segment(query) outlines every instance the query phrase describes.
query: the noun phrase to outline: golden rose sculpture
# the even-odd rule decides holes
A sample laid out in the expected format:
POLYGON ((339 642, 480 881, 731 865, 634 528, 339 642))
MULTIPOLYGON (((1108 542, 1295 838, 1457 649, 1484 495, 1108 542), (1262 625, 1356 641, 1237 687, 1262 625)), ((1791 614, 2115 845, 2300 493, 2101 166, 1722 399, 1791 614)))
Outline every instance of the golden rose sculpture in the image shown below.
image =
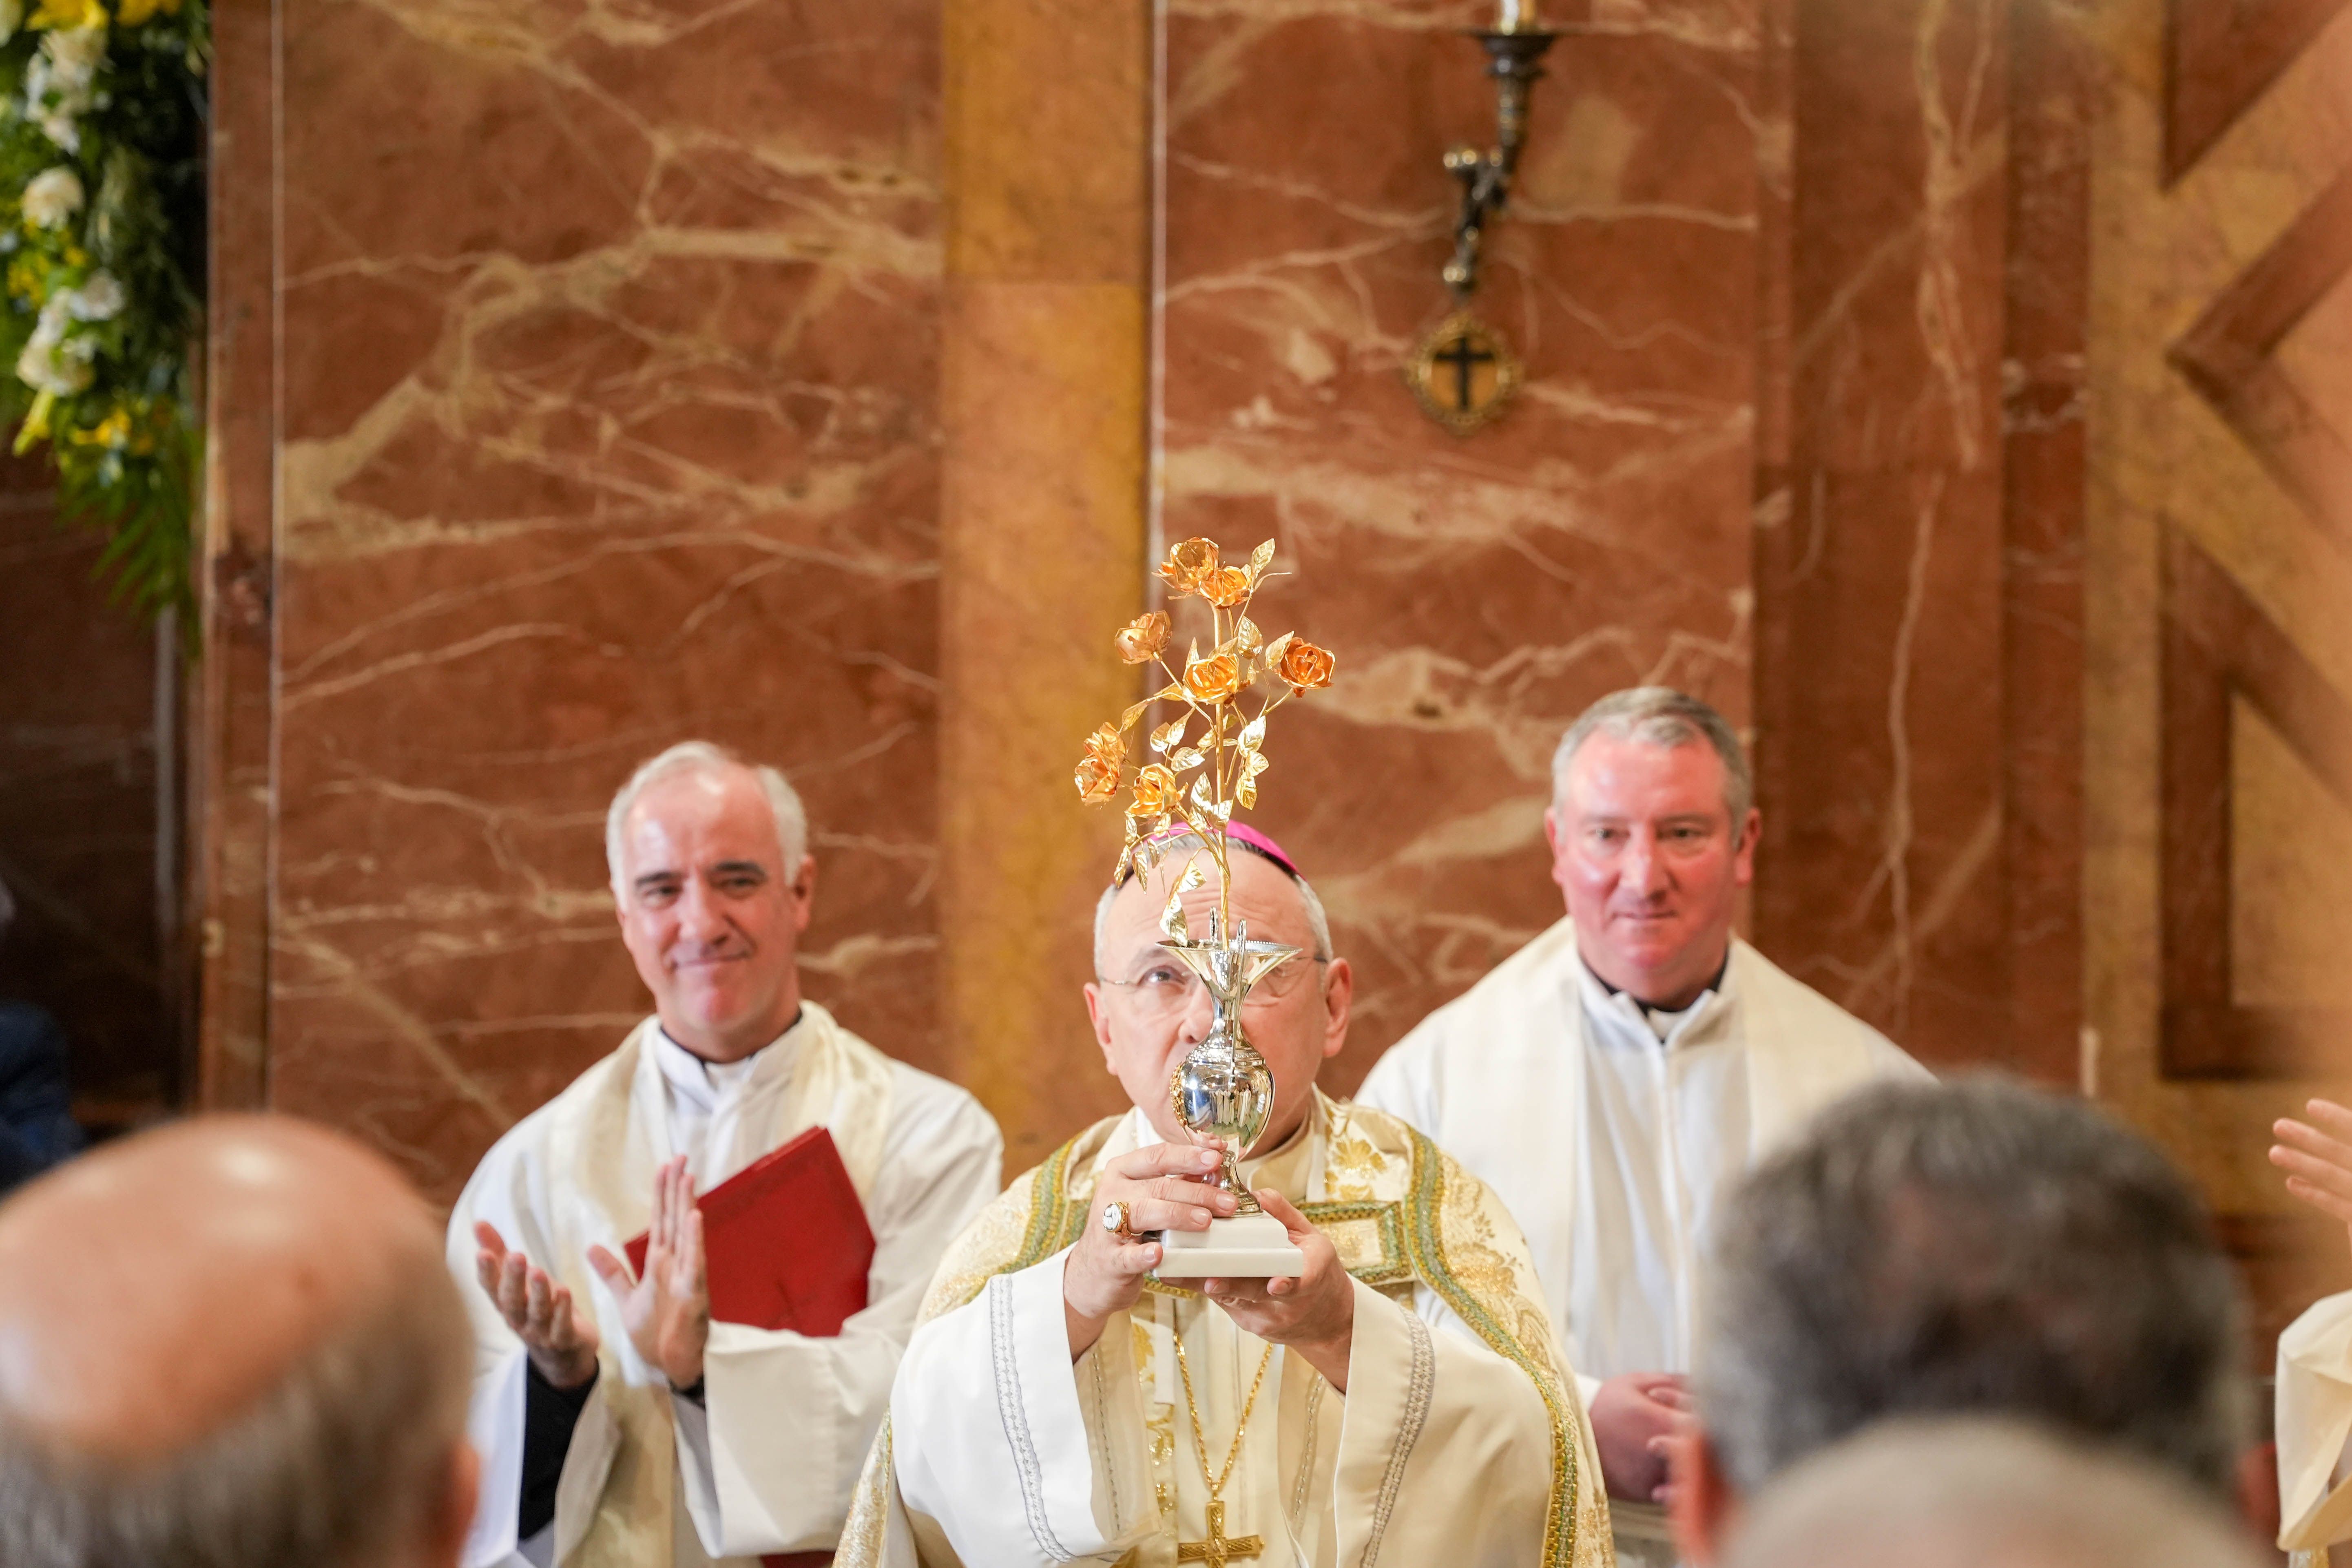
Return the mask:
POLYGON ((1199 596, 1210 604, 1213 643, 1205 655, 1194 642, 1180 673, 1166 659, 1171 617, 1159 610, 1138 617, 1114 635, 1116 651, 1129 664, 1155 664, 1169 679, 1165 688, 1126 710, 1118 724, 1103 723, 1087 741, 1074 777, 1083 802, 1102 805, 1128 787, 1127 836, 1113 879, 1121 880, 1131 869, 1149 875, 1158 861, 1150 841, 1180 822, 1205 843, 1222 879, 1226 865, 1224 828, 1234 808, 1255 808, 1258 778, 1269 766, 1262 750, 1269 715, 1291 697, 1330 685, 1335 656, 1292 633, 1268 641, 1247 613, 1255 593, 1268 575, 1276 547, 1271 540, 1258 546, 1244 567, 1224 564, 1213 542, 1195 537, 1175 545, 1157 570, 1174 597, 1199 596), (1129 776, 1128 735, 1155 702, 1181 701, 1186 713, 1149 731, 1149 755, 1129 776), (1244 699, 1256 691, 1255 711, 1244 712, 1244 699))
POLYGON ((1193 642, 1180 671, 1169 663, 1170 616, 1156 611, 1138 617, 1113 637, 1119 658, 1129 665, 1156 664, 1168 684, 1087 737, 1074 779, 1083 802, 1104 805, 1127 790, 1125 839, 1112 879, 1151 875, 1162 858, 1161 843, 1179 827, 1199 840, 1218 874, 1219 892, 1205 938, 1191 937, 1181 897, 1206 883, 1199 864, 1189 865, 1171 888, 1160 921, 1164 947, 1197 977, 1212 999, 1212 1026, 1171 1077, 1171 1094, 1178 1120, 1198 1141, 1221 1145, 1226 1156, 1217 1180, 1237 1197, 1237 1215, 1213 1222, 1209 1231, 1167 1234, 1158 1271, 1161 1276, 1256 1278, 1298 1274, 1304 1260, 1279 1223, 1263 1213, 1240 1179, 1236 1162, 1263 1131, 1274 1101, 1273 1074, 1242 1031, 1242 1005, 1253 985, 1299 954, 1288 945, 1253 940, 1230 914, 1229 827, 1234 808, 1253 809, 1267 763, 1263 750, 1269 718, 1286 700, 1331 683, 1333 654, 1290 633, 1268 641, 1248 614, 1276 553, 1271 540, 1258 546, 1245 565, 1226 565, 1213 542, 1195 537, 1175 545, 1157 570, 1173 597, 1198 596, 1210 605, 1213 644, 1205 653, 1193 642), (1181 703, 1184 711, 1150 731, 1129 775, 1129 733, 1160 702, 1181 703))

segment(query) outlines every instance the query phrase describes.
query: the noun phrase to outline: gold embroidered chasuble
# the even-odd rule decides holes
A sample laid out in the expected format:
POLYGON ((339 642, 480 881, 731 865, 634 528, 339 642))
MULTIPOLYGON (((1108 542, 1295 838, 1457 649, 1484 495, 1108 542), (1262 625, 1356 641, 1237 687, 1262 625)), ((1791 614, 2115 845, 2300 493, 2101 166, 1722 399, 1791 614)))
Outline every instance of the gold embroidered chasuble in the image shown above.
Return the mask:
POLYGON ((1358 1291, 1349 1392, 1344 1397, 1303 1360, 1275 1349, 1247 1423, 1241 1417, 1266 1346, 1192 1290, 1156 1282, 1072 1365, 1060 1308, 1061 1256, 1095 1215, 1094 1185, 1108 1162, 1155 1138, 1139 1112, 1097 1123, 1020 1178, 963 1233, 940 1264, 842 1538, 839 1568, 955 1568, 1082 1561, 1153 1568, 1186 1562, 1331 1565, 1613 1563, 1597 1460, 1574 1381, 1556 1357, 1536 1276, 1517 1227, 1486 1187, 1401 1121, 1318 1095, 1308 1123, 1282 1148, 1243 1166, 1249 1184, 1284 1191, 1332 1241, 1358 1291), (1208 1453, 1198 1451, 1182 1380, 1189 1370, 1208 1453), (1240 1447, 1218 1500, 1203 1479, 1222 1468, 1238 1429, 1240 1447))

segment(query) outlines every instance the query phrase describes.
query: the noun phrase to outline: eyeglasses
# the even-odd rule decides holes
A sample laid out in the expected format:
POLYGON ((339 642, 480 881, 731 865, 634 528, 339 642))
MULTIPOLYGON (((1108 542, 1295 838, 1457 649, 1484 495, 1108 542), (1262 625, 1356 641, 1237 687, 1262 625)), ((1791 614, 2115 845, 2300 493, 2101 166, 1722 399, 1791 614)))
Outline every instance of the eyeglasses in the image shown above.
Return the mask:
MULTIPOLYGON (((1133 978, 1121 981, 1097 975, 1097 982, 1126 996, 1133 1011, 1149 1020, 1183 1016, 1200 1003, 1202 992, 1201 977, 1174 961, 1153 961, 1133 978)), ((1259 980, 1247 995, 1243 1007, 1245 1012, 1259 1011, 1299 994, 1307 976, 1331 961, 1328 958, 1307 959, 1302 956, 1285 960, 1259 980)))

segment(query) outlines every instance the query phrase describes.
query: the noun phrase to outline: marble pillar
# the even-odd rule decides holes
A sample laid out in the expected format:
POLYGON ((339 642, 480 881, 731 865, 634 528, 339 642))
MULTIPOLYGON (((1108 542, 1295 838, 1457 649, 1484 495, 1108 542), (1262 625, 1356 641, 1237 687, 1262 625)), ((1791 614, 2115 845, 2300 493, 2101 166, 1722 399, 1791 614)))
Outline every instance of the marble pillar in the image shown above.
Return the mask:
POLYGON ((1126 1104, 1093 1042, 1080 991, 1091 973, 1090 916, 1117 854, 1117 814, 1080 804, 1071 779, 1084 736, 1139 694, 1135 673, 1116 660, 1111 634, 1140 609, 1145 568, 1143 516, 1149 10, 1143 0, 946 0, 947 266, 941 391, 945 441, 940 525, 943 570, 940 931, 954 1068, 1005 1128, 1008 1171, 1020 1171, 1090 1121, 1126 1104))

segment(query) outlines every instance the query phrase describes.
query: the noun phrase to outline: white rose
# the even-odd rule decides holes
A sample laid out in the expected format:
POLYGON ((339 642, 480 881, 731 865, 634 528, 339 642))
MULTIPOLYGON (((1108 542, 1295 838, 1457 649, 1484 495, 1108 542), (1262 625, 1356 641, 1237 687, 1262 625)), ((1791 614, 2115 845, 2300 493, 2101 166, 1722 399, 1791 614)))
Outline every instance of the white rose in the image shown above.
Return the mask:
POLYGON ((21 201, 26 217, 38 227, 53 228, 60 226, 85 205, 85 192, 80 179, 70 168, 56 165, 37 174, 26 185, 21 201))
POLYGON ((67 29, 51 29, 43 35, 40 49, 51 65, 51 78, 60 95, 79 95, 89 87, 105 55, 106 27, 100 26, 67 29))
POLYGON ((122 286, 109 273, 100 271, 92 274, 79 289, 67 291, 64 296, 67 310, 74 319, 86 321, 105 321, 121 313, 127 300, 122 286))
POLYGON ((26 345, 16 364, 16 374, 28 386, 63 397, 83 392, 91 383, 92 373, 86 356, 59 353, 37 339, 26 345))
POLYGON ((79 150, 79 132, 73 116, 60 110, 42 113, 37 118, 39 128, 62 152, 72 153, 79 150))

